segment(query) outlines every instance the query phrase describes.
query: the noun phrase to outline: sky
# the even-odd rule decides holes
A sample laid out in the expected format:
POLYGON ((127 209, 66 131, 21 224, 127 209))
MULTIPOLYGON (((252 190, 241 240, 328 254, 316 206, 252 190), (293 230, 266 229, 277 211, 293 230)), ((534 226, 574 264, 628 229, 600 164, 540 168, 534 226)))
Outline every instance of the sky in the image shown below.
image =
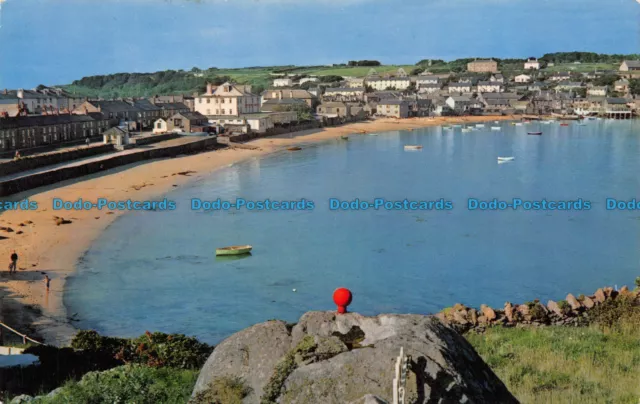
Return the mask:
POLYGON ((2 7, 0 35, 0 88, 32 88, 40 84, 66 84, 85 76, 123 72, 150 72, 169 69, 287 65, 314 65, 345 63, 349 60, 374 59, 386 64, 412 64, 427 58, 448 60, 465 57, 530 57, 558 51, 591 51, 601 53, 640 53, 640 0, 4 0, 2 7))

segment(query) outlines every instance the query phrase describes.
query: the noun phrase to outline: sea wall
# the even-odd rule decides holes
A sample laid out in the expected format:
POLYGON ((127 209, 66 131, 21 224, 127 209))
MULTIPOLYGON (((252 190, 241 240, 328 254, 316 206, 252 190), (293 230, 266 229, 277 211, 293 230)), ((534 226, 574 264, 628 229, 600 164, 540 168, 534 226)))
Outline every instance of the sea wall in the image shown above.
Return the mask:
MULTIPOLYGON (((20 149, 19 151, 22 156, 26 156, 36 154, 45 153, 49 151, 53 151, 59 148, 70 147, 78 145, 84 145, 86 140, 84 138, 75 140, 47 145, 25 149, 20 149)), ((12 158, 15 154, 15 150, 0 152, 0 158, 12 158)), ((102 140, 102 135, 90 137, 93 142, 102 140)))
POLYGON ((436 315, 441 320, 462 332, 471 331, 483 332, 487 327, 498 325, 507 326, 530 325, 535 326, 558 325, 576 326, 588 323, 590 311, 594 310, 608 301, 623 298, 628 298, 640 305, 640 288, 633 291, 624 286, 617 291, 610 287, 600 288, 591 296, 580 295, 577 299, 573 294, 568 294, 564 300, 558 301, 549 300, 546 305, 536 300, 522 304, 513 304, 507 301, 502 309, 492 308, 486 305, 481 305, 480 309, 470 308, 458 303, 450 308, 445 309, 436 315))
POLYGON ((0 197, 7 196, 35 188, 108 170, 113 168, 146 160, 161 158, 174 157, 181 154, 187 154, 215 147, 218 140, 214 137, 208 137, 203 139, 187 144, 144 150, 134 153, 122 155, 118 155, 98 161, 93 161, 70 167, 65 167, 32 175, 5 181, 0 183, 0 197))
POLYGON ((103 145, 105 144, 88 147, 81 147, 77 149, 67 150, 28 157, 23 157, 19 159, 6 162, 0 163, 0 176, 13 174, 19 172, 26 171, 50 165, 72 161, 78 159, 97 155, 112 152, 115 150, 112 145, 103 145))
POLYGON ((138 138, 131 138, 130 141, 137 146, 150 144, 168 140, 179 138, 181 135, 177 133, 168 133, 138 138))

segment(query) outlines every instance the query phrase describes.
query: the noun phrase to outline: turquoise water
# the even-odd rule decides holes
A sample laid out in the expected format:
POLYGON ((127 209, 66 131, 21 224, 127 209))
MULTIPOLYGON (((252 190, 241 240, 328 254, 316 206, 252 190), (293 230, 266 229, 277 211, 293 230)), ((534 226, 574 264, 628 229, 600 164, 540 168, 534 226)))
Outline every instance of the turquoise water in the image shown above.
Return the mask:
POLYGON ((432 313, 458 302, 476 306, 485 303, 502 307, 505 301, 522 302, 533 299, 561 299, 568 293, 591 293, 602 285, 631 284, 638 273, 640 212, 606 211, 605 198, 612 197, 627 200, 640 196, 639 122, 626 121, 589 121, 586 126, 532 125, 518 127, 503 123, 501 133, 483 129, 469 133, 445 132, 440 128, 382 133, 377 136, 352 136, 348 142, 337 140, 307 147, 297 153, 285 152, 235 165, 166 195, 177 202, 178 209, 171 212, 134 212, 119 218, 82 258, 77 275, 69 281, 65 299, 70 313, 78 313, 80 328, 92 328, 109 335, 134 336, 147 330, 184 333, 212 343, 251 324, 274 318, 295 321, 304 311, 332 309, 332 290, 343 285, 355 292, 351 309, 368 315, 384 312, 432 313), (256 200, 312 200, 316 206, 313 211, 280 212, 196 212, 190 210, 190 198, 231 200, 237 197, 256 200), (487 199, 574 200, 581 198, 592 202, 591 211, 468 211, 467 198, 487 199), (455 207, 448 211, 329 211, 328 199, 451 200, 455 207), (216 260, 215 247, 238 244, 253 244, 253 255, 242 260, 216 260), (402 145, 424 145, 423 151, 405 152, 402 145), (496 156, 515 156, 512 163, 497 164, 496 156), (544 130, 544 136, 526 136, 527 130, 544 130))

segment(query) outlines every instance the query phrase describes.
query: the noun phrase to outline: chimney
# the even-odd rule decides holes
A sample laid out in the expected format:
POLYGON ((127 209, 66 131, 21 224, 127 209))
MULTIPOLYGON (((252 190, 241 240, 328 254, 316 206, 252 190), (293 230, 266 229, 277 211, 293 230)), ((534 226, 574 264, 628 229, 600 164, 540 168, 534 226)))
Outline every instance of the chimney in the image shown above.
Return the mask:
POLYGON ((212 95, 212 85, 209 81, 207 84, 206 94, 208 95, 212 95))
POLYGON ((24 98, 24 90, 22 89, 18 89, 17 92, 17 97, 21 99, 24 98))

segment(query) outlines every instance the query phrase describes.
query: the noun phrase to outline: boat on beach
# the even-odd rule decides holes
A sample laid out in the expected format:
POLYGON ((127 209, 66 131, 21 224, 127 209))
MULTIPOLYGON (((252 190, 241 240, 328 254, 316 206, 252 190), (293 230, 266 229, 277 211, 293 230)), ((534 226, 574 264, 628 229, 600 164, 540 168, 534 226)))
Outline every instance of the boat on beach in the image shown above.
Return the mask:
POLYGON ((242 245, 238 246, 233 246, 218 248, 216 250, 216 256, 233 256, 242 255, 250 253, 252 249, 252 245, 242 245))
POLYGON ((404 148, 404 150, 422 150, 423 148, 423 146, 419 145, 405 145, 404 148))

